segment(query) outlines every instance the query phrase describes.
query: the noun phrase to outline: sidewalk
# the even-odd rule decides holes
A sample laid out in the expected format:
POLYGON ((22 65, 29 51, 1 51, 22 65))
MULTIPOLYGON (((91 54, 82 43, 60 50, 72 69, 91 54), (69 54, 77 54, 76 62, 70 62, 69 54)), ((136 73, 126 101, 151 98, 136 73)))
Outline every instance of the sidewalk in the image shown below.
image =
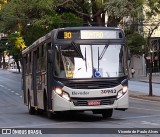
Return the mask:
MULTIPOLYGON (((149 75, 145 76, 138 76, 134 78, 129 79, 131 80, 144 82, 148 82, 149 80, 149 75)), ((160 73, 154 74, 153 72, 152 77, 152 83, 155 83, 160 84, 160 73)))
POLYGON ((21 69, 20 72, 17 70, 19 69, 9 69, 7 70, 14 73, 21 73, 22 71, 21 69))
MULTIPOLYGON (((149 97, 148 92, 147 94, 142 92, 134 91, 129 91, 129 96, 133 98, 137 98, 147 100, 153 101, 157 101, 160 102, 160 96, 154 96, 156 95, 150 96, 149 97)), ((137 81, 144 82, 148 83, 149 81, 149 76, 148 75, 146 76, 138 76, 134 78, 129 79, 132 81, 137 81)), ((160 84, 160 73, 154 74, 153 72, 152 77, 152 83, 160 84)))

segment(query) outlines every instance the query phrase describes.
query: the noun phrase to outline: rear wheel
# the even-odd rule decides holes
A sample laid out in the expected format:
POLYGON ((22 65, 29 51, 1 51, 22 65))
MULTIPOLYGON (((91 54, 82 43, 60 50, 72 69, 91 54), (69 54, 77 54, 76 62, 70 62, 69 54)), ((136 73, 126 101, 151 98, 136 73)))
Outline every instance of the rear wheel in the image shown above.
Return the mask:
POLYGON ((106 109, 108 110, 103 110, 102 113, 103 118, 108 118, 112 117, 113 111, 113 109, 106 109))
POLYGON ((29 114, 33 115, 34 113, 35 115, 35 108, 31 106, 31 101, 29 93, 28 95, 28 108, 29 114))
POLYGON ((43 110, 41 109, 37 109, 35 113, 38 115, 39 115, 43 114, 43 110))
POLYGON ((47 116, 49 119, 53 119, 54 117, 52 112, 48 111, 47 112, 47 116))

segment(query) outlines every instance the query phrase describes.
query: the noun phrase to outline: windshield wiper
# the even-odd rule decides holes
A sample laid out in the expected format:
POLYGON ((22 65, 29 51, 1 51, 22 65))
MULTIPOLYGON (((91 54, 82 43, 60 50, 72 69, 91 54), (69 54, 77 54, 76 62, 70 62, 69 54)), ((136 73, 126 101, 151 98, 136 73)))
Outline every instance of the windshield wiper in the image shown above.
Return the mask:
MULTIPOLYGON (((109 43, 107 43, 104 48, 100 55, 101 56, 98 56, 98 60, 101 60, 103 57, 109 45, 109 43)), ((99 47, 98 49, 98 53, 99 55, 99 47)))
POLYGON ((81 51, 76 44, 72 41, 72 43, 71 43, 74 47, 78 54, 85 62, 86 71, 87 71, 87 67, 86 54, 86 47, 85 50, 85 57, 83 56, 81 51))
POLYGON ((98 49, 98 72, 99 70, 99 62, 103 57, 109 45, 109 43, 107 43, 103 49, 100 55, 99 54, 99 46, 98 49))
POLYGON ((81 51, 78 47, 74 42, 70 43, 72 44, 80 57, 84 60, 86 60, 83 56, 81 51))

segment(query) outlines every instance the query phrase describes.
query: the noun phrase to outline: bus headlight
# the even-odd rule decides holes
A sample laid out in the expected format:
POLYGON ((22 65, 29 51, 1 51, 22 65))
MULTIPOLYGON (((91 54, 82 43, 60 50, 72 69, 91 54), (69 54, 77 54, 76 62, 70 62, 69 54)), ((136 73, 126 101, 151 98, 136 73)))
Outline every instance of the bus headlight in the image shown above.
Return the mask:
POLYGON ((118 99, 124 95, 128 90, 128 87, 127 86, 123 86, 123 89, 120 90, 117 95, 117 99, 118 99))
POLYGON ((64 92, 63 91, 62 97, 69 101, 70 101, 70 98, 68 93, 64 92))
POLYGON ((55 92, 63 98, 69 101, 70 101, 70 97, 68 93, 64 92, 61 88, 55 88, 55 92))
POLYGON ((55 91, 58 95, 62 95, 63 92, 61 88, 56 88, 55 91))

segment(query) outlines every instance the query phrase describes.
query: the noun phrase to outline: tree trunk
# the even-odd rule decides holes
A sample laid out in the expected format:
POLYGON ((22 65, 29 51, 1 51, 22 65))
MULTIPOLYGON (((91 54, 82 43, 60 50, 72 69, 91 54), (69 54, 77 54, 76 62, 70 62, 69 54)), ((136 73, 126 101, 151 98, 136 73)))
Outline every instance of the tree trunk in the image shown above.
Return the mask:
POLYGON ((19 74, 20 72, 20 68, 19 61, 16 60, 15 62, 16 62, 17 67, 19 74))
POLYGON ((149 62, 149 96, 152 96, 153 95, 152 86, 152 60, 151 62, 152 58, 151 56, 151 60, 149 62))
POLYGON ((2 55, 0 53, 0 69, 2 65, 1 63, 2 59, 2 55))
POLYGON ((120 21, 120 18, 116 18, 115 16, 110 16, 109 15, 108 20, 107 26, 110 27, 117 27, 120 21))
POLYGON ((2 56, 3 60, 2 58, 3 62, 3 69, 7 68, 6 67, 5 56, 4 51, 2 56))
POLYGON ((97 26, 104 26, 105 23, 103 21, 101 17, 102 16, 97 16, 96 18, 97 26))

